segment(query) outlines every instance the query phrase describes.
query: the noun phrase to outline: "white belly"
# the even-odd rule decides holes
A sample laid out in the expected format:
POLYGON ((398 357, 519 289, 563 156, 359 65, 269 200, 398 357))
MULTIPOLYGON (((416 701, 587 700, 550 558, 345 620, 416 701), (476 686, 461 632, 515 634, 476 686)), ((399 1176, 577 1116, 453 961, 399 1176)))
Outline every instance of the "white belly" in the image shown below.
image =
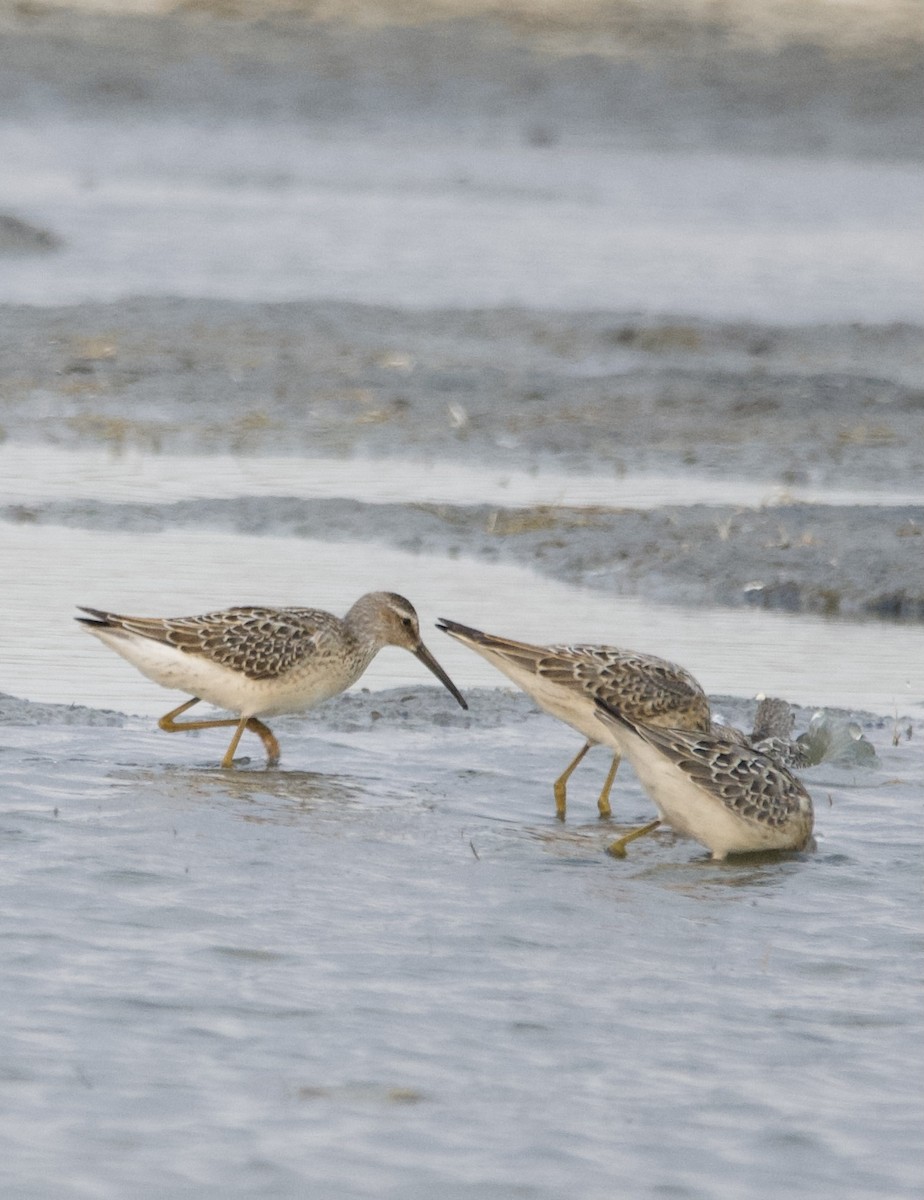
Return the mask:
POLYGON ((793 835, 791 830, 775 828, 754 820, 750 820, 730 810, 719 796, 710 793, 693 782, 687 774, 637 735, 629 734, 626 739, 626 754, 663 820, 678 832, 695 840, 709 849, 715 858, 720 859, 731 853, 748 853, 756 851, 791 848, 793 835))
POLYGON ((482 653, 483 657, 532 697, 542 710, 571 726, 593 743, 605 742, 620 749, 615 740, 595 717, 596 707, 592 699, 578 689, 550 681, 473 643, 471 648, 482 653))
POLYGON ((144 675, 161 686, 190 694, 219 707, 244 716, 270 716, 275 714, 305 711, 349 687, 362 672, 350 669, 348 664, 328 659, 307 663, 281 677, 255 680, 204 658, 154 640, 113 630, 87 627, 102 641, 131 663, 144 675))

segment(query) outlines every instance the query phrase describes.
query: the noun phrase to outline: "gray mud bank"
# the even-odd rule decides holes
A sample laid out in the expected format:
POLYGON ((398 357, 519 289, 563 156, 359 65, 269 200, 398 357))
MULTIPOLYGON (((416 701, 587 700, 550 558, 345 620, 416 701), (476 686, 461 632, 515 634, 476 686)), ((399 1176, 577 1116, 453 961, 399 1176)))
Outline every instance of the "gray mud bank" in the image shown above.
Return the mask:
MULTIPOLYGON (((463 711, 436 686, 376 690, 360 688, 335 696, 313 710, 293 716, 276 717, 272 723, 275 729, 299 736, 314 728, 343 733, 365 732, 382 723, 382 729, 425 730, 479 730, 526 724, 541 714, 542 721, 551 721, 526 693, 509 686, 470 688, 465 690, 470 709, 463 711)), ((0 725, 52 725, 82 727, 121 727, 138 720, 154 725, 153 719, 130 717, 114 711, 83 706, 35 702, 0 692, 0 725)), ((887 731, 897 739, 911 740, 915 721, 906 717, 900 721, 873 714, 830 708, 825 710, 833 720, 850 718, 866 731, 887 731)), ((759 701, 755 699, 716 695, 710 697, 711 708, 721 721, 750 731, 759 701)), ((792 704, 795 734, 806 730, 816 709, 792 704)))
POLYGON ((188 526, 336 541, 382 541, 408 551, 517 562, 560 580, 624 596, 632 595, 675 604, 740 606, 845 617, 867 617, 924 621, 924 507, 863 508, 797 504, 756 509, 721 506, 670 506, 651 511, 550 506, 516 509, 476 506, 367 504, 355 501, 254 497, 233 500, 194 500, 165 505, 105 504, 94 500, 0 507, 0 519, 98 529, 149 532, 188 526))
POLYGON ((599 473, 694 471, 783 485, 917 490, 924 475, 924 332, 913 325, 783 327, 607 313, 556 313, 510 309, 404 312, 382 307, 332 302, 253 304, 206 300, 141 300, 60 308, 0 307, 0 372, 5 386, 0 425, 9 439, 163 452, 438 457, 526 470, 546 466, 599 473))
POLYGON ((208 301, 139 300, 126 304, 53 309, 8 308, 0 313, 0 372, 5 382, 1 427, 11 441, 168 454, 297 454, 309 471, 313 456, 364 456, 453 462, 520 471, 544 469, 612 476, 650 470, 676 479, 678 503, 656 510, 611 507, 605 492, 586 507, 499 508, 485 505, 364 504, 348 499, 240 498, 143 505, 53 501, 3 508, 3 519, 138 530, 187 524, 257 533, 387 542, 403 549, 514 561, 585 586, 679 603, 753 606, 834 615, 924 620, 924 505, 780 503, 765 507, 683 504, 684 477, 761 481, 784 492, 802 487, 918 492, 924 475, 924 338, 911 326, 784 328, 600 314, 557 314, 508 310, 410 313, 348 304, 247 305, 208 301))

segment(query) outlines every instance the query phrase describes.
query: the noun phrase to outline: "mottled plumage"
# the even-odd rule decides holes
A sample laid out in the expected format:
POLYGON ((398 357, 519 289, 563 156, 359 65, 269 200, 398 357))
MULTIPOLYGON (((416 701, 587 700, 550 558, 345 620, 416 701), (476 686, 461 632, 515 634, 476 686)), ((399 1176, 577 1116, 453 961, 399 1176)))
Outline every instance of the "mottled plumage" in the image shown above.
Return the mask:
POLYGON ((240 606, 190 617, 170 618, 133 617, 87 608, 88 618, 76 618, 84 627, 160 685, 186 692, 195 697, 161 719, 160 726, 167 731, 233 725, 238 729, 221 765, 230 766, 242 731, 248 727, 263 739, 270 764, 278 759, 278 743, 259 717, 307 710, 346 689, 360 677, 381 648, 390 644, 408 649, 438 677, 463 707, 467 705, 458 690, 421 641, 416 611, 406 599, 393 593, 376 592, 363 595, 342 619, 317 608, 240 606), (239 714, 239 719, 177 723, 173 718, 201 699, 239 714))
POLYGON ((622 752, 619 734, 604 729, 596 719, 596 702, 601 701, 647 723, 704 731, 710 728, 710 712, 707 697, 693 676, 679 666, 658 657, 609 646, 583 644, 538 646, 492 635, 442 618, 436 626, 474 650, 529 694, 542 709, 580 731, 588 741, 554 785, 558 816, 564 818, 566 811, 566 782, 591 745, 604 741, 617 752, 597 805, 602 816, 610 816, 609 793, 622 752))
MULTIPOLYGON (((765 753, 714 732, 702 733, 643 725, 601 703, 597 718, 604 728, 619 732, 628 758, 665 823, 709 848, 718 860, 732 853, 802 849, 810 842, 813 826, 812 800, 805 788, 786 768, 765 753)), ((613 844, 611 851, 620 855, 633 834, 613 844)))
MULTIPOLYGON (((342 621, 327 612, 309 608, 274 609, 250 606, 238 606, 197 616, 177 618, 148 618, 125 616, 82 609, 111 628, 118 627, 123 633, 158 641, 240 673, 253 680, 271 680, 284 675, 310 655, 316 659, 343 649, 342 621)), ((351 655, 361 659, 366 649, 357 639, 350 639, 351 655)))

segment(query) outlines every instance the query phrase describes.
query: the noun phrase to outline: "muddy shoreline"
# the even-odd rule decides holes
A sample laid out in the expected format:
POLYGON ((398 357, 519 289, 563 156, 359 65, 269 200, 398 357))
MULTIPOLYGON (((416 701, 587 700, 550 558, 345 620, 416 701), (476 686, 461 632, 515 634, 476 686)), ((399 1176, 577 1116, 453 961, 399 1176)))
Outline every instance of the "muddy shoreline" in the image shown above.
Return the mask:
POLYGON ((837 617, 872 618, 917 622, 924 620, 924 569, 921 564, 924 509, 912 506, 876 508, 794 504, 757 509, 722 506, 672 506, 650 511, 542 507, 507 509, 485 506, 364 504, 358 501, 253 497, 236 500, 194 500, 165 505, 108 505, 90 500, 0 507, 0 518, 17 522, 150 533, 184 526, 336 541, 351 540, 382 542, 410 552, 517 562, 562 581, 622 596, 637 596, 671 604, 745 607, 837 617))
MULTIPOLYGON (((388 735, 388 731, 487 731, 538 722, 548 730, 552 720, 523 692, 501 679, 498 687, 466 688, 469 709, 463 712, 436 687, 427 686, 383 689, 374 691, 361 687, 334 697, 307 713, 275 718, 272 725, 288 738, 310 737, 317 728, 340 733, 364 733, 376 728, 388 735)), ((107 709, 31 701, 0 692, 0 725, 123 728, 137 723, 153 729, 154 720, 107 709)), ((888 734, 896 745, 912 740, 916 719, 905 716, 893 718, 827 706, 824 711, 832 721, 853 721, 875 740, 885 743, 888 734)), ((714 694, 708 698, 717 720, 747 730, 751 729, 759 700, 714 694)), ((804 733, 817 709, 793 704, 794 734, 804 733)))
POLYGON ((174 453, 205 453, 404 456, 467 459, 523 469, 552 465, 568 471, 695 471, 765 480, 771 485, 915 489, 924 477, 924 335, 913 324, 787 327, 614 313, 558 313, 519 310, 414 311, 332 302, 253 304, 211 300, 134 299, 123 303, 47 308, 0 306, 0 371, 5 382, 1 427, 10 440, 174 453))
POLYGON ((297 455, 309 477, 314 456, 393 458, 618 476, 647 471, 683 477, 761 480, 783 500, 763 507, 676 504, 653 510, 612 507, 604 493, 586 507, 389 504, 253 496, 137 505, 72 500, 6 505, 3 519, 118 530, 193 525, 244 532, 384 542, 407 550, 516 561, 558 578, 614 593, 690 605, 750 606, 837 616, 924 621, 924 505, 806 504, 786 500, 802 486, 918 491, 924 472, 924 394, 919 385, 924 339, 914 326, 779 328, 595 314, 554 314, 516 311, 409 313, 345 304, 247 305, 210 301, 137 300, 127 304, 51 309, 8 308, 0 313, 0 370, 7 384, 1 427, 9 442, 162 454, 297 455))

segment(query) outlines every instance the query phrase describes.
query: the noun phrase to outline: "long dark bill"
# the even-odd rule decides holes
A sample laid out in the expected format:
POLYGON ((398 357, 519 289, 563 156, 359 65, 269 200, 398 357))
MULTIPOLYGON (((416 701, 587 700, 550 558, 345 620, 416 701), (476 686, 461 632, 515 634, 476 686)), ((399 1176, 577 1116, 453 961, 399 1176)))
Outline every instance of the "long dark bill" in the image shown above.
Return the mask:
POLYGON ((464 710, 468 708, 467 702, 444 670, 422 642, 413 653, 443 684, 464 710))

